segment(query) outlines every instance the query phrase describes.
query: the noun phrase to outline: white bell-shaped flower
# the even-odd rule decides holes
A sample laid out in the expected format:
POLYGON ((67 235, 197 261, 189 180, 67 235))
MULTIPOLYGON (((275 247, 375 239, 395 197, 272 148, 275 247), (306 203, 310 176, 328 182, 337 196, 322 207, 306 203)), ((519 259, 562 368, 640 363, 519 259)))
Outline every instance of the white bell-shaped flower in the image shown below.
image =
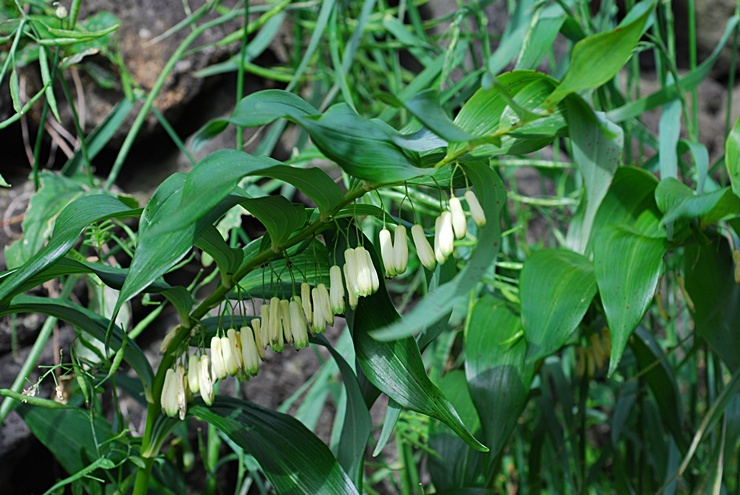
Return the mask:
POLYGON ((231 328, 227 330, 227 335, 231 352, 232 359, 233 359, 238 370, 243 370, 242 351, 241 346, 241 342, 239 333, 235 328, 231 328))
POLYGON ((244 372, 249 375, 254 376, 258 374, 259 368, 259 362, 260 358, 257 345, 255 339, 255 334, 251 328, 245 326, 240 331, 240 337, 242 358, 244 365, 244 372))
POLYGON ((429 242, 426 237, 422 226, 416 223, 411 230, 412 236, 420 261, 425 268, 432 271, 436 266, 436 260, 434 252, 429 242))
POLYGON ((395 273, 398 275, 405 273, 408 263, 408 254, 407 233, 404 225, 399 224, 396 228, 394 236, 393 253, 393 262, 395 273))
POLYGON ((301 302, 304 315, 308 325, 311 326, 313 322, 313 314, 311 302, 311 286, 306 282, 301 283, 301 302))
POLYGON ((330 269, 330 295, 331 311, 335 314, 343 314, 345 309, 344 292, 344 286, 342 278, 342 271, 338 265, 333 265, 330 269))
POLYGON ((168 417, 174 417, 178 415, 178 393, 179 387, 177 383, 177 375, 174 369, 170 368, 166 373, 161 396, 161 404, 162 410, 168 417))
POLYGON ((187 376, 183 365, 178 365, 175 376, 175 380, 177 387, 177 409, 180 420, 184 420, 187 410, 187 376))
POLYGON ((211 340, 210 350, 211 352, 212 376, 212 381, 215 382, 226 377, 227 375, 225 364, 221 347, 222 347, 222 342, 219 336, 214 336, 211 340))
POLYGON ((238 370, 235 358, 233 354, 231 345, 230 344, 230 340, 226 335, 221 338, 221 350, 223 362, 227 375, 235 376, 238 370))
POLYGON ((390 232, 387 228, 383 228, 379 233, 379 239, 381 256, 387 277, 394 277, 396 274, 396 270, 394 262, 393 249, 393 245, 390 232))
POLYGON ((467 220, 459 198, 455 197, 450 197, 449 205, 454 233, 457 239, 462 239, 466 236, 467 230, 467 220))
POLYGON ((271 347, 274 352, 282 352, 283 348, 282 344, 283 340, 282 335, 282 324, 280 308, 280 300, 277 296, 270 299, 269 310, 269 319, 270 327, 268 328, 269 342, 271 347))
POLYGON ((347 301, 349 305, 352 310, 356 309, 358 304, 358 300, 353 282, 350 281, 353 276, 351 272, 350 265, 346 262, 343 267, 344 278, 345 278, 347 289, 347 301))
POLYGON ((253 318, 250 323, 253 331, 253 337, 258 355, 263 362, 265 358, 265 350, 267 346, 266 341, 263 341, 262 326, 261 320, 257 318, 253 318))
POLYGON ((314 333, 321 333, 325 332, 326 328, 326 320, 323 312, 324 308, 321 302, 321 295, 316 287, 312 289, 312 294, 313 310, 314 314, 313 323, 312 329, 314 333))
POLYGON ((200 393, 203 400, 208 406, 212 405, 214 398, 213 382, 210 367, 209 358, 207 354, 203 354, 200 359, 200 375, 199 377, 200 393))
POLYGON ((454 250, 454 234, 452 224, 451 213, 447 210, 442 212, 439 218, 437 227, 438 231, 438 238, 435 239, 435 256, 438 262, 442 263, 451 255, 454 250))
POLYGON ((200 361, 198 357, 194 354, 189 356, 188 369, 188 382, 190 390, 193 394, 199 393, 200 389, 200 361))
POLYGON ((296 295, 295 298, 289 302, 291 325, 292 340, 296 349, 302 349, 308 347, 309 343, 308 337, 307 326, 301 307, 300 300, 296 295))
POLYGON ((486 217, 484 211, 481 206, 476 195, 472 190, 467 190, 464 196, 468 204, 469 209, 472 217, 478 227, 482 227, 486 225, 486 217))

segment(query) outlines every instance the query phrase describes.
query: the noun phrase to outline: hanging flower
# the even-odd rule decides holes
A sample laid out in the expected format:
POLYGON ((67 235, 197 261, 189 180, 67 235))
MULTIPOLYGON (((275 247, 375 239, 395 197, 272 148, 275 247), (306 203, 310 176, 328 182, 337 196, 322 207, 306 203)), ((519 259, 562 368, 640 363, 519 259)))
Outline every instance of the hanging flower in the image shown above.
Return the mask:
POLYGON ((198 357, 194 354, 189 356, 188 371, 188 383, 191 393, 195 394, 200 391, 200 361, 198 357))
POLYGON ((231 345, 230 344, 230 340, 226 335, 221 338, 221 351, 223 362, 223 364, 226 374, 233 376, 237 373, 238 369, 235 358, 233 354, 231 345))
POLYGON ((251 328, 246 326, 241 328, 240 333, 241 353, 244 366, 244 372, 248 375, 254 376, 258 374, 259 368, 259 348, 256 343, 255 339, 256 331, 254 334, 251 328))
POLYGON ((393 264, 395 273, 398 275, 405 273, 408 263, 408 253, 407 234, 405 226, 399 224, 396 228, 394 237, 393 252, 393 264))
POLYGON ((235 329, 231 328, 227 330, 227 335, 231 352, 231 356, 234 363, 239 371, 243 371, 243 366, 241 344, 239 332, 235 329))
MULTIPOLYGON (((350 265, 346 262, 343 267, 343 272, 347 287, 347 301, 349 305, 352 310, 356 309, 358 303, 358 299, 356 293, 356 284, 352 279, 353 275, 350 269, 350 265)), ((345 250, 345 261, 346 259, 347 252, 345 250)))
POLYGON ((302 349, 308 347, 309 343, 305 319, 301 309, 300 299, 296 295, 293 300, 290 301, 289 305, 291 325, 291 330, 293 342, 296 349, 302 349))
POLYGON ((417 254, 423 266, 429 270, 433 270, 436 266, 436 260, 434 252, 426 237, 422 225, 416 224, 411 228, 412 238, 417 249, 417 254))
POLYGON ((179 413, 178 404, 178 391, 179 387, 177 381, 177 375, 174 369, 170 368, 166 373, 161 396, 161 406, 164 413, 170 417, 175 417, 179 413))
POLYGON ((312 327, 313 321, 313 315, 311 303, 311 286, 306 282, 301 283, 301 301, 304 314, 306 320, 308 325, 312 327))
POLYGON ((214 394, 212 376, 210 368, 209 358, 207 354, 203 354, 200 359, 200 375, 199 377, 200 393, 203 400, 208 406, 212 405, 214 398, 214 394))
POLYGON ((323 333, 326 329, 326 319, 324 315, 324 307, 320 300, 321 296, 317 288, 312 288, 312 298, 314 314, 312 330, 316 333, 323 333))
POLYGON ((436 231, 435 238, 435 245, 434 250, 436 259, 440 264, 445 262, 447 258, 451 255, 454 250, 454 235, 452 225, 451 213, 445 209, 438 218, 435 227, 436 231))
POLYGON ((473 219, 478 226, 478 227, 482 227, 486 225, 486 217, 484 212, 475 194, 472 190, 467 190, 464 196, 467 202, 473 219))
POLYGON ((335 314, 343 314, 345 309, 344 294, 344 286, 342 278, 342 271, 338 265, 333 265, 330 269, 330 295, 331 311, 335 314))
POLYGON ((461 239, 466 236, 467 228, 467 221, 459 198, 455 197, 451 197, 449 203, 449 208, 451 215, 452 225, 456 239, 461 239))
POLYGON ((183 365, 178 365, 175 375, 175 383, 177 387, 176 402, 177 400, 177 410, 180 420, 184 420, 187 409, 187 392, 189 388, 187 385, 187 376, 183 365))
POLYGON ((396 268, 394 262, 394 254, 393 245, 390 232, 387 228, 383 228, 379 233, 379 237, 381 256, 387 277, 394 277, 396 274, 396 268))
POLYGON ((279 298, 275 297, 270 299, 269 312, 269 321, 270 325, 268 329, 269 341, 272 350, 276 352, 282 352, 283 348, 283 338, 282 333, 283 333, 279 298))
POLYGON ((222 346, 222 341, 218 336, 214 336, 211 340, 210 351, 211 351, 212 371, 212 381, 215 382, 226 377, 227 374, 221 348, 222 346))
POLYGON ((264 339, 261 326, 261 320, 257 318, 253 318, 250 323, 253 331, 253 338, 257 352, 261 360, 265 360, 265 353, 264 351, 267 346, 266 339, 264 339))

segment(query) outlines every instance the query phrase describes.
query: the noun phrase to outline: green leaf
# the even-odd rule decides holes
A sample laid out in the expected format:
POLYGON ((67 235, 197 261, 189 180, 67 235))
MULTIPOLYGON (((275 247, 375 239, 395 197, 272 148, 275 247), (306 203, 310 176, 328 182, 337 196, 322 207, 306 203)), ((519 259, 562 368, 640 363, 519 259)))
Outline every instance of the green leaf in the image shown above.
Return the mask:
POLYGON ((129 270, 129 274, 121 289, 116 305, 117 309, 162 276, 187 254, 205 230, 223 213, 236 204, 241 198, 237 196, 226 197, 215 208, 198 215, 199 219, 176 229, 169 228, 169 223, 172 217, 182 212, 181 200, 186 179, 185 174, 175 173, 162 182, 145 208, 140 220, 136 248, 129 270))
POLYGON ((437 135, 448 142, 467 142, 475 139, 476 137, 464 131, 453 122, 441 106, 439 94, 436 90, 430 89, 421 92, 411 98, 404 101, 398 101, 398 104, 402 105, 425 126, 437 135))
POLYGON ((23 237, 5 248, 6 262, 9 268, 18 267, 26 262, 44 246, 51 234, 56 218, 69 203, 85 194, 85 188, 79 182, 49 171, 44 170, 39 174, 41 187, 31 198, 22 224, 23 230, 23 237))
POLYGON ((19 78, 16 70, 14 65, 10 74, 9 85, 12 105, 14 110, 17 114, 21 114, 23 110, 23 105, 20 98, 20 87, 19 78))
POLYGON ((346 402, 344 422, 342 426, 341 435, 337 452, 337 457, 340 464, 348 474, 359 491, 362 491, 363 465, 365 451, 372 428, 372 421, 356 376, 354 372, 344 358, 323 336, 319 335, 317 339, 319 343, 328 349, 338 366, 342 376, 342 381, 346 389, 346 402))
MULTIPOLYGON (((106 332, 110 324, 109 320, 83 307, 69 301, 36 296, 20 295, 14 299, 12 304, 6 308, 0 308, 0 316, 15 313, 37 313, 50 315, 73 325, 96 339, 102 341, 106 340, 106 332)), ((149 401, 151 401, 151 388, 153 377, 153 372, 147 358, 135 342, 128 340, 125 347, 123 359, 133 368, 142 382, 149 401)), ((115 351, 121 348, 124 338, 124 332, 115 324, 108 345, 115 351)))
POLYGON ((288 183, 299 189, 315 203, 322 215, 327 216, 331 215, 344 200, 344 195, 339 187, 322 169, 317 167, 305 168, 300 168, 283 165, 278 165, 247 175, 258 175, 280 180, 288 183))
POLYGON ((535 11, 530 22, 530 27, 522 41, 522 47, 516 62, 516 69, 520 70, 525 69, 536 70, 539 66, 542 60, 551 52, 555 39, 559 33, 561 27, 565 21, 566 17, 561 6, 556 4, 552 4, 540 8, 535 11))
POLYGON ((11 185, 5 181, 5 180, 0 173, 0 187, 11 187, 11 185))
POLYGON ((664 214, 661 223, 663 225, 680 220, 689 219, 699 219, 701 223, 700 228, 704 228, 730 216, 737 216, 740 212, 740 198, 734 194, 729 188, 718 189, 712 192, 695 195, 691 189, 674 178, 665 178, 659 183, 655 192, 656 202, 664 214))
POLYGON ((614 77, 622 67, 626 64, 645 29, 656 0, 642 1, 634 7, 618 27, 611 31, 605 32, 590 36, 576 43, 572 51, 570 65, 561 83, 548 98, 545 104, 545 108, 553 108, 568 95, 575 92, 595 88, 602 85, 614 77))
POLYGON ((99 456, 109 454, 115 458, 120 458, 125 449, 121 442, 112 441, 114 434, 110 425, 100 414, 91 417, 89 413, 76 408, 58 409, 51 409, 35 407, 30 405, 20 404, 16 410, 21 416, 39 441, 50 450, 56 459, 68 473, 73 474, 85 469, 97 460, 107 461, 97 467, 110 466, 111 459, 99 456))
POLYGON ((46 50, 43 46, 40 46, 38 51, 39 55, 39 64, 42 81, 46 89, 45 90, 46 99, 53 114, 57 121, 57 122, 61 122, 61 118, 60 118, 56 100, 53 89, 53 82, 49 68, 49 63, 46 50))
POLYGON ((499 250, 501 232, 499 218, 506 204, 506 194, 504 186, 497 174, 485 164, 471 163, 462 165, 475 189, 478 198, 487 218, 486 226, 479 230, 477 247, 463 269, 450 281, 430 292, 410 311, 401 320, 389 321, 387 326, 375 328, 372 335, 378 340, 389 340, 407 337, 434 323, 451 310, 454 305, 463 298, 467 297, 469 292, 479 281, 485 272, 489 269, 499 250))
MULTIPOLYGON (((429 447, 437 454, 428 456, 429 473, 437 491, 452 490, 458 494, 462 488, 485 487, 487 479, 490 473, 490 454, 477 451, 471 448, 450 431, 445 425, 435 423, 430 426, 429 447)), ((457 369, 447 373, 439 383, 440 389, 448 396, 464 422, 474 433, 480 429, 480 421, 469 391, 464 370, 457 369)))
POLYGON ((7 304, 9 295, 34 275, 46 268, 65 255, 73 246, 77 239, 86 227, 92 223, 103 220, 116 217, 129 217, 136 216, 140 211, 131 209, 117 199, 105 194, 96 194, 79 198, 65 207, 56 220, 50 241, 46 246, 35 254, 22 266, 8 276, 0 287, 0 306, 7 304))
POLYGON ((216 262, 222 276, 230 277, 239 267, 243 260, 243 251, 240 249, 232 248, 227 244, 219 231, 212 225, 205 228, 201 235, 195 243, 195 246, 201 249, 210 255, 216 262))
POLYGON ((603 114, 596 114, 579 95, 571 95, 565 101, 567 112, 568 132, 573 148, 573 159, 583 177, 585 192, 578 215, 568 231, 567 244, 573 250, 581 253, 585 252, 595 216, 603 199, 606 195, 616 170, 620 162, 621 151, 624 144, 622 128, 604 118, 603 114))
POLYGON ((581 255, 565 249, 544 249, 534 253, 524 264, 520 279, 521 315, 527 347, 527 360, 531 362, 546 357, 560 349, 567 341, 578 326, 586 312, 597 290, 593 267, 590 261, 581 255))
POLYGON ((249 454, 255 457, 267 478, 279 494, 334 495, 359 493, 329 450, 317 437, 298 421, 290 416, 266 409, 248 402, 233 398, 218 396, 211 407, 207 407, 198 403, 188 409, 190 414, 217 427, 249 454))
POLYGON ((293 234, 307 222, 306 209, 301 205, 293 203, 281 196, 266 196, 261 198, 243 199, 240 203, 243 207, 263 223, 270 235, 273 251, 278 252, 293 234))
POLYGON ((725 145, 725 162, 728 172, 731 184, 732 190, 736 196, 740 197, 740 118, 738 118, 728 136, 725 145))
POLYGON ((251 94, 241 100, 228 120, 232 124, 242 127, 253 127, 268 124, 280 118, 287 118, 294 121, 306 116, 316 116, 321 115, 314 107, 295 94, 281 90, 263 90, 251 94))
POLYGON ((640 371, 644 373, 644 377, 654 396, 664 425, 665 424, 683 453, 688 449, 688 443, 683 432, 683 402, 674 375, 667 362, 665 354, 654 337, 642 327, 638 327, 634 334, 634 338, 630 340, 632 349, 635 355, 640 371))
POLYGON ((616 225, 603 229, 595 241, 593 258, 596 279, 609 326, 611 338, 611 350, 609 371, 610 375, 617 369, 629 337, 640 322, 648 308, 655 293, 661 270, 664 256, 668 247, 667 242, 661 238, 646 237, 639 232, 627 227, 616 225))
POLYGON ((740 285, 736 282, 737 266, 733 262, 732 252, 725 238, 717 235, 710 235, 708 244, 694 244, 687 246, 684 258, 685 286, 693 304, 689 304, 697 333, 703 337, 734 373, 740 366, 740 335, 737 330, 740 324, 740 285))
POLYGON ((522 333, 522 324, 520 319, 507 304, 487 294, 479 300, 473 308, 466 326, 465 335, 465 371, 472 399, 476 406, 486 440, 494 457, 500 453, 517 423, 518 419, 526 404, 532 377, 533 368, 525 366, 526 342, 517 336, 522 333))

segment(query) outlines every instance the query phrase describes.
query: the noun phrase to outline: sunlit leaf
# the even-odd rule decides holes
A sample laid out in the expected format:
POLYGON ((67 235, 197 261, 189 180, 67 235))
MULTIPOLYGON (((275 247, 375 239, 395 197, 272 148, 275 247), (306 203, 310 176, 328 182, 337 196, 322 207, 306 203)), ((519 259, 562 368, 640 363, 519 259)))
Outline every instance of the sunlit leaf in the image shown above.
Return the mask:
POLYGON ((659 183, 655 192, 656 202, 664 213, 661 224, 687 219, 699 219, 702 227, 713 224, 729 216, 736 216, 740 214, 740 197, 736 196, 728 187, 701 194, 694 194, 689 187, 672 178, 665 178, 659 183))
POLYGON ((527 344, 527 360, 534 361, 545 357, 560 349, 576 329, 590 305, 597 288, 592 263, 583 256, 565 249, 546 249, 535 252, 525 263, 520 278, 521 309, 524 333, 527 344))

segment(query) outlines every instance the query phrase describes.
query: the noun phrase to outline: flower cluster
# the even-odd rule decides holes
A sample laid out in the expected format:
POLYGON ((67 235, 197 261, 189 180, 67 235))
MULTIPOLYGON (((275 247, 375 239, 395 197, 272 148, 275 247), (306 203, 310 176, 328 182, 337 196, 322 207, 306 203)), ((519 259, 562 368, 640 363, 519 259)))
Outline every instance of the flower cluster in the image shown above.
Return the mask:
MULTIPOLYGON (((452 197, 449 202, 448 209, 444 210, 436 220, 435 225, 434 248, 429 242, 421 225, 417 224, 412 226, 411 230, 412 238, 422 265, 429 270, 433 270, 437 263, 443 264, 454 251, 454 240, 464 238, 467 233, 467 220, 460 199, 456 197, 452 197)), ((381 253, 387 277, 391 277, 404 273, 408 262, 408 248, 406 238, 406 228, 400 224, 396 229, 394 242, 391 242, 390 232, 384 227, 381 231, 379 236, 381 253)), ((485 214, 474 192, 469 189, 464 195, 474 222, 480 227, 484 226, 486 222, 485 214)))

